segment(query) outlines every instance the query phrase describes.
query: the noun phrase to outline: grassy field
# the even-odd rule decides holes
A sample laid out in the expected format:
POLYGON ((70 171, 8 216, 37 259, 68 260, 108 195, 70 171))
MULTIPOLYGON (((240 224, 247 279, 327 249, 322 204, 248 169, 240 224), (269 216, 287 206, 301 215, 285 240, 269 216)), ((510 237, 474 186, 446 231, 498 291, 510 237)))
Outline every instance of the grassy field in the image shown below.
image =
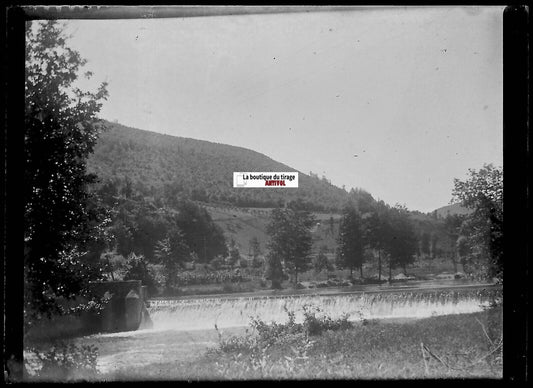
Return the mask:
MULTIPOLYGON (((210 349, 206 353, 188 351, 188 357, 169 359, 163 358, 142 366, 125 366, 99 376, 102 380, 192 380, 249 379, 399 379, 438 378, 502 378, 502 308, 494 308, 479 313, 438 317, 417 320, 364 322, 344 330, 327 330, 318 335, 310 335, 303 333, 283 333, 267 340, 259 341, 257 332, 245 332, 241 329, 226 331, 215 340, 213 331, 206 333, 188 333, 205 345, 207 336, 211 342, 210 349)), ((175 343, 176 347, 187 348, 187 344, 175 343)))
MULTIPOLYGON (((205 207, 216 224, 222 228, 227 239, 234 239, 242 255, 247 255, 249 251, 250 238, 256 237, 260 244, 261 249, 264 251, 269 238, 267 232, 267 226, 270 220, 270 213, 273 208, 251 208, 229 207, 214 206, 206 205, 205 207)), ((316 248, 321 245, 326 245, 331 249, 335 247, 339 221, 341 217, 339 214, 329 213, 319 213, 313 212, 316 222, 315 226, 312 230, 313 238, 316 243, 316 248), (329 233, 328 229, 330 228, 329 221, 331 217, 334 219, 334 233, 329 233)))

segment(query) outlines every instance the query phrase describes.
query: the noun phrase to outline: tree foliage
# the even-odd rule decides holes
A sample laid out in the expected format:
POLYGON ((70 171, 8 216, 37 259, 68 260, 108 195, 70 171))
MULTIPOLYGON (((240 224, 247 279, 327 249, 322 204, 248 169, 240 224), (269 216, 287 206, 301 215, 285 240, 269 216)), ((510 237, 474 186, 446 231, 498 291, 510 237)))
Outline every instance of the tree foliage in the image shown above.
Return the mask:
POLYGON ((218 255, 227 256, 228 252, 225 238, 222 229, 214 223, 206 209, 190 201, 182 201, 177 207, 178 213, 176 219, 176 223, 182 231, 185 240, 187 244, 198 256, 199 262, 206 263, 210 261, 218 255))
POLYGON ((468 178, 464 180, 454 179, 453 198, 460 201, 463 206, 473 210, 473 212, 467 215, 461 227, 460 233, 463 238, 461 243, 467 270, 476 276, 503 279, 503 172, 501 167, 495 167, 491 164, 486 164, 479 171, 468 169, 468 178))
POLYGON ((439 255, 439 237, 437 234, 433 234, 431 237, 431 258, 433 259, 437 256, 439 255))
POLYGON ((295 210, 290 207, 276 208, 272 210, 270 222, 267 227, 267 231, 270 237, 268 246, 271 263, 283 262, 293 275, 293 280, 296 285, 298 274, 309 269, 311 264, 310 256, 312 248, 312 241, 311 228, 315 222, 314 218, 310 212, 303 210, 295 210))
POLYGON ((388 249, 392 231, 389 217, 390 207, 382 201, 379 201, 374 204, 372 211, 365 220, 365 224, 366 226, 364 230, 365 234, 364 238, 368 248, 373 250, 377 253, 378 269, 378 279, 381 280, 382 266, 383 259, 387 256, 388 249))
POLYGON ((315 272, 315 273, 319 273, 325 270, 329 271, 333 270, 333 267, 329 261, 326 255, 327 251, 327 246, 323 245, 324 246, 321 246, 318 253, 316 257, 313 261, 313 265, 315 272))
MULTIPOLYGON (((299 184, 302 190, 288 190, 281 188, 274 188, 267 190, 242 190, 233 187, 227 178, 235 171, 286 171, 286 166, 252 150, 204 141, 171 136, 130 128, 114 123, 106 123, 110 128, 100 139, 89 162, 90 170, 96 173, 105 181, 112 179, 119 173, 130 178, 133 186, 144 186, 145 195, 151 195, 151 190, 158 192, 165 192, 165 196, 207 203, 214 203, 239 207, 272 208, 286 201, 294 201, 301 198, 306 211, 340 211, 349 194, 343 190, 319 178, 300 173, 299 184)), ((360 190, 354 193, 354 197, 363 196, 370 197, 360 190)))
POLYGON ((340 225, 338 241, 338 252, 339 258, 338 263, 341 267, 350 269, 350 276, 353 277, 353 271, 355 268, 359 268, 362 274, 362 267, 364 262, 365 236, 363 220, 359 212, 353 206, 347 206, 344 210, 340 225))
POLYGON ((258 268, 262 266, 262 260, 258 257, 262 254, 259 239, 255 236, 251 238, 249 243, 250 255, 252 258, 252 265, 254 268, 258 268))
POLYGON ((134 185, 126 190, 124 188, 129 186, 128 179, 116 178, 102 183, 97 192, 111 215, 109 225, 110 234, 114 235, 114 242, 117 252, 125 257, 132 252, 143 255, 150 261, 154 261, 156 242, 169 238, 172 251, 179 262, 189 261, 189 254, 195 253, 199 263, 209 262, 218 255, 226 256, 228 252, 223 231, 215 224, 207 211, 200 206, 187 200, 162 197, 154 197, 142 192, 134 185))
POLYGON ((124 280, 140 280, 142 284, 147 286, 149 294, 155 295, 159 292, 157 288, 158 284, 155 278, 153 271, 144 256, 140 255, 138 256, 132 253, 128 257, 125 266, 126 268, 126 272, 124 276, 124 280))
POLYGON ((390 279, 390 270, 400 265, 405 271, 407 265, 412 263, 415 259, 415 255, 418 247, 418 240, 412 223, 406 208, 400 206, 396 206, 390 209, 389 218, 391 233, 387 245, 387 249, 389 256, 389 281, 390 279))
POLYGON ((155 259, 161 263, 164 268, 165 288, 166 292, 170 292, 175 289, 176 284, 177 274, 178 265, 173 254, 170 243, 170 239, 168 237, 164 239, 157 242, 155 246, 155 259))
POLYGON ((430 247, 431 241, 431 237, 429 233, 427 232, 423 232, 421 236, 420 247, 421 253, 426 256, 426 257, 430 255, 431 251, 431 245, 430 247))
POLYGON ((250 250, 252 258, 256 259, 257 258, 262 254, 259 240, 257 237, 258 236, 255 236, 251 238, 249 242, 250 250))
POLYGON ((183 267, 184 263, 190 256, 189 248, 184 241, 183 235, 179 229, 173 231, 174 235, 172 240, 168 237, 165 238, 157 242, 154 249, 154 256, 158 263, 162 264, 164 269, 165 289, 166 293, 174 293, 178 285, 178 269, 183 267))
MULTIPOLYGON (((25 231, 24 240, 26 318, 33 313, 59 312, 58 298, 72 298, 82 292, 87 281, 102 276, 86 256, 86 247, 91 241, 95 227, 99 225, 98 212, 88 207, 90 199, 88 188, 96 178, 86 172, 86 162, 103 127, 97 117, 103 101, 107 96, 106 85, 102 84, 95 92, 81 90, 74 85, 85 63, 79 53, 67 47, 68 38, 63 31, 63 26, 54 21, 28 23, 26 33, 25 135, 24 198, 25 207, 24 212, 25 231)), ((86 72, 85 76, 90 79, 91 73, 86 72)))
POLYGON ((381 280, 382 261, 388 262, 389 270, 389 280, 391 280, 392 273, 392 269, 399 266, 406 270, 407 265, 411 264, 415 259, 415 255, 419 246, 419 240, 413 222, 410 217, 410 213, 405 207, 398 205, 392 207, 386 204, 382 200, 374 204, 372 212, 368 213, 364 219, 363 240, 367 248, 377 252, 378 260, 378 275, 381 280))
POLYGON ((274 251, 270 251, 266 257, 266 261, 265 278, 271 281, 271 287, 274 289, 281 289, 282 282, 286 277, 280 256, 275 253, 274 251))
POLYGON ((447 215, 444 220, 444 229, 445 237, 444 251, 448 256, 452 262, 454 267, 454 271, 457 272, 457 259, 461 257, 459 249, 458 241, 460 234, 460 230, 464 219, 463 215, 456 214, 454 215, 447 215))
POLYGON ((237 263, 240 263, 241 259, 241 257, 240 252, 236 243, 232 238, 230 241, 229 255, 228 258, 228 263, 230 267, 234 267, 237 263))

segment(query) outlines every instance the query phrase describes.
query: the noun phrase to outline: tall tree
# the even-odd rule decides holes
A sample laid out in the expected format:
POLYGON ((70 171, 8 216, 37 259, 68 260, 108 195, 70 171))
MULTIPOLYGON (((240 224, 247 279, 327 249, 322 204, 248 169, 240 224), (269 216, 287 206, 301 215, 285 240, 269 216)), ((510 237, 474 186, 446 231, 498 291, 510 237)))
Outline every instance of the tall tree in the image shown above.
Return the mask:
POLYGON ((272 210, 270 222, 267 227, 267 231, 270 236, 270 240, 268 244, 270 255, 279 258, 292 273, 294 283, 298 283, 298 274, 310 268, 312 241, 311 228, 315 222, 313 217, 310 212, 303 210, 295 210, 289 207, 284 208, 276 208, 272 210))
POLYGON ((446 237, 445 250, 447 255, 452 262, 454 268, 454 272, 457 272, 457 258, 459 257, 458 252, 458 246, 457 244, 460 233, 460 229, 464 218, 463 216, 457 214, 453 215, 448 214, 444 220, 444 232, 446 237))
POLYGON ((327 246, 323 244, 320 248, 318 253, 316 257, 313 261, 313 266, 316 274, 317 273, 318 274, 324 270, 330 271, 333 269, 332 266, 329 261, 326 254, 328 250, 327 246))
POLYGON ((267 255, 266 260, 265 278, 271 281, 271 285, 272 289, 282 289, 282 282, 285 277, 284 271, 280 256, 273 251, 269 251, 267 255))
POLYGON ((155 258, 162 264, 164 268, 165 286, 165 291, 170 294, 175 289, 176 285, 178 269, 178 263, 174 256, 172 252, 170 240, 168 237, 164 239, 157 242, 155 248, 155 258))
POLYGON ((261 261, 260 263, 259 257, 261 254, 261 250, 260 243, 256 235, 250 239, 249 245, 250 249, 250 255, 252 258, 252 262, 254 267, 260 267, 261 265, 261 261))
POLYGON ((414 261, 418 243, 415 230, 411 221, 409 218, 409 214, 406 208, 400 206, 396 206, 391 209, 390 217, 391 227, 391 234, 387 246, 387 250, 389 254, 389 281, 392 281, 392 268, 399 266, 401 266, 406 274, 406 267, 414 261))
POLYGON ((456 249, 458 257, 464 270, 467 265, 467 261, 471 253, 470 247, 468 241, 468 240, 465 236, 459 235, 456 242, 456 249))
POLYGON ((431 235, 431 258, 433 259, 437 258, 436 257, 439 253, 439 246, 438 248, 439 236, 435 233, 431 235))
POLYGON ((430 255, 431 251, 430 242, 431 241, 431 237, 429 233, 425 232, 423 232, 421 236, 421 247, 420 247, 422 254, 426 256, 426 258, 430 255))
POLYGON ((171 250, 176 262, 178 265, 178 267, 183 267, 184 263, 191 260, 191 252, 189 247, 186 241, 185 236, 182 230, 176 225, 170 224, 167 232, 171 250))
POLYGON ((350 269, 350 278, 353 279, 353 272, 354 268, 360 268, 360 277, 363 278, 363 270, 365 242, 364 237, 363 223, 360 213, 352 206, 347 206, 344 210, 340 225, 338 240, 338 250, 339 260, 338 262, 342 267, 350 269))
POLYGON ((240 263, 241 257, 240 252, 236 243, 234 239, 231 239, 230 242, 229 252, 228 259, 228 263, 232 268, 238 263, 240 263))
MULTIPOLYGON (((39 313, 61 312, 58 298, 73 298, 83 292, 88 281, 100 276, 91 263, 84 259, 84 249, 91 236, 90 222, 95 216, 86 208, 90 197, 87 189, 95 180, 95 176, 86 173, 86 161, 103 127, 97 117, 103 101, 107 96, 106 85, 102 84, 95 92, 81 90, 74 85, 86 61, 67 45, 68 38, 63 31, 64 27, 54 21, 28 23, 26 33, 25 138, 24 194, 25 210, 24 216, 25 228, 24 240, 26 321, 39 313)), ((85 78, 91 78, 91 72, 85 72, 85 78)))
POLYGON ((184 201, 177 207, 178 213, 176 220, 177 224, 183 232, 188 246, 197 254, 200 262, 205 263, 210 261, 218 255, 225 257, 228 255, 228 251, 225 238, 222 229, 214 223, 211 217, 205 208, 201 207, 190 201, 184 201))
POLYGON ((466 218, 461 228, 461 235, 465 237, 469 248, 462 251, 469 252, 465 259, 469 272, 476 276, 488 278, 494 277, 502 281, 503 275, 503 172, 501 167, 495 167, 491 164, 485 164, 479 171, 468 169, 469 176, 465 181, 454 179, 454 188, 452 194, 454 200, 459 200, 463 206, 473 210, 466 218))
POLYGON ((378 268, 378 278, 381 282, 382 266, 382 261, 387 255, 388 240, 390 240, 391 228, 389 217, 390 207, 382 201, 379 201, 374 204, 373 210, 365 220, 365 240, 369 248, 373 249, 377 252, 378 268))

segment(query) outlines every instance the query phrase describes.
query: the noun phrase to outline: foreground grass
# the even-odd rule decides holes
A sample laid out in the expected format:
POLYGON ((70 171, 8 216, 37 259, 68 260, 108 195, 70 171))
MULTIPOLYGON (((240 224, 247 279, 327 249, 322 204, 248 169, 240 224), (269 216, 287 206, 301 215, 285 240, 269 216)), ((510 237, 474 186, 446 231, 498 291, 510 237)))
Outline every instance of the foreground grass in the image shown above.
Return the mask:
POLYGON ((220 335, 219 344, 204 355, 193 360, 151 363, 143 368, 124 368, 100 377, 105 380, 181 380, 260 379, 370 379, 465 378, 502 378, 502 312, 500 307, 478 313, 447 316, 401 322, 397 321, 373 321, 357 323, 350 328, 342 328, 335 331, 327 330, 318 335, 311 335, 307 332, 286 330, 282 335, 258 342, 258 332, 229 336, 220 335))

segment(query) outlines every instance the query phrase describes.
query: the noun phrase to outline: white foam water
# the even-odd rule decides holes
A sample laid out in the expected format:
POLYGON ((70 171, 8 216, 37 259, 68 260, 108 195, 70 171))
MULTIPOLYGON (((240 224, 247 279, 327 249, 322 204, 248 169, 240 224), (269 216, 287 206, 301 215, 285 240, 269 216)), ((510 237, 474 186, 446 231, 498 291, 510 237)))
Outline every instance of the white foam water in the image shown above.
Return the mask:
POLYGON ((286 310, 295 312, 296 322, 303 321, 303 309, 305 305, 317 306, 321 310, 319 314, 325 314, 335 319, 347 313, 352 321, 361 319, 416 318, 453 314, 470 313, 480 311, 488 302, 480 299, 477 295, 467 294, 412 293, 370 293, 323 295, 308 295, 277 297, 205 298, 200 299, 158 300, 151 301, 149 312, 154 325, 153 330, 186 330, 213 329, 216 323, 219 328, 247 326, 252 318, 259 318, 264 321, 282 323, 287 321, 288 317, 286 310))

